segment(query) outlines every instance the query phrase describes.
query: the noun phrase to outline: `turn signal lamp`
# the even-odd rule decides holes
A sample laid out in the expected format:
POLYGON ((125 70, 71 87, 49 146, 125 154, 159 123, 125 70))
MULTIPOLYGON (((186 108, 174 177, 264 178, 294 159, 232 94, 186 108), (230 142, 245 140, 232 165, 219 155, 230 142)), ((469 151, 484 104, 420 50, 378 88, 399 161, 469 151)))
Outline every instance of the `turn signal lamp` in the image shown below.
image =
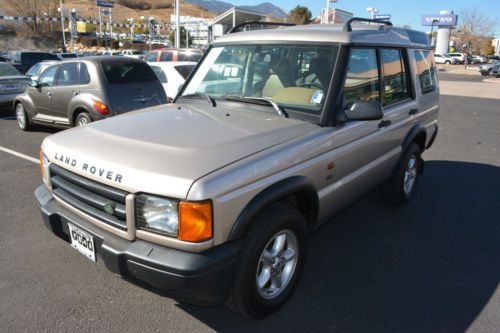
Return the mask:
POLYGON ((213 235, 212 214, 212 201, 194 202, 187 202, 181 201, 179 204, 179 232, 178 239, 181 240, 191 242, 202 242, 211 239, 213 235))

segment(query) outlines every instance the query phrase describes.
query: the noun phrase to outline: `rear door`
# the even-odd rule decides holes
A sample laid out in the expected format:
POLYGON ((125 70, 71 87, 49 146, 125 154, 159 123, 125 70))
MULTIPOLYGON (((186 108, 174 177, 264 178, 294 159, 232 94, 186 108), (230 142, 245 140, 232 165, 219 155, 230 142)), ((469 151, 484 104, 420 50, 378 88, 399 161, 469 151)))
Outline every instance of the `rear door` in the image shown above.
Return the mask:
POLYGON ((59 65, 55 65, 46 69, 39 77, 38 84, 42 86, 38 87, 29 87, 27 91, 30 97, 34 104, 37 114, 41 114, 53 116, 54 114, 52 107, 52 94, 51 90, 55 83, 56 78, 59 67, 59 65))
POLYGON ((69 112, 68 108, 71 101, 79 92, 78 81, 79 83, 79 62, 74 62, 62 63, 60 67, 55 85, 52 89, 52 107, 56 116, 67 120, 69 112))
POLYGON ((111 102, 111 108, 114 113, 118 114, 161 104, 167 103, 167 98, 162 85, 158 78, 149 65, 141 61, 134 60, 129 58, 122 59, 102 60, 101 65, 104 75, 106 90, 108 97, 111 102))

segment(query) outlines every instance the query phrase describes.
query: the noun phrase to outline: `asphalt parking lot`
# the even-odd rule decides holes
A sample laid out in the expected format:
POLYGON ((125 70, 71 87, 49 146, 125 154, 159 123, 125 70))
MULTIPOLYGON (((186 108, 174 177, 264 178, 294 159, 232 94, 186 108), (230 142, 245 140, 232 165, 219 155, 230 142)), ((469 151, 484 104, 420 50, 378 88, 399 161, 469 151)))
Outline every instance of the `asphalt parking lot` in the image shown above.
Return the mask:
MULTIPOLYGON (((94 264, 44 228, 34 202, 33 190, 41 183, 38 164, 0 150, 0 300, 0 332, 56 332, 79 331, 128 332, 180 331, 191 332, 220 331, 224 332, 265 331, 413 332, 498 332, 500 325, 500 84, 498 84, 498 99, 442 95, 441 99, 440 132, 434 146, 424 154, 425 172, 413 201, 405 207, 395 208, 383 205, 375 191, 350 206, 311 236, 310 249, 304 274, 296 292, 281 311, 265 320, 249 321, 223 307, 203 308, 180 304, 173 300, 136 286, 113 275, 101 264, 94 264)), ((0 112, 0 146, 37 159, 40 144, 44 137, 56 131, 42 128, 34 132, 22 132, 18 129, 11 110, 5 109, 0 112)), ((442 85, 478 80, 477 76, 441 74, 442 85)))

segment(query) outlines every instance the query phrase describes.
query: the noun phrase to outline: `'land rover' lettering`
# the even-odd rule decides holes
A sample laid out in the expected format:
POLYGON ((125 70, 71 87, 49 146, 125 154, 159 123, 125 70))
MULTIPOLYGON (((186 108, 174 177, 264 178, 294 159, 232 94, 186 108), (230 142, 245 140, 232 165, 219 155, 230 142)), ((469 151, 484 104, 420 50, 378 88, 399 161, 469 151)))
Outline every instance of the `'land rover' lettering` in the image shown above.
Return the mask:
MULTIPOLYGON (((93 175, 97 175, 106 179, 121 183, 123 176, 112 171, 101 168, 96 167, 84 162, 81 166, 81 170, 85 171, 93 175)), ((77 160, 72 158, 69 156, 65 156, 56 152, 54 159, 70 166, 75 167, 77 166, 78 162, 77 160)))

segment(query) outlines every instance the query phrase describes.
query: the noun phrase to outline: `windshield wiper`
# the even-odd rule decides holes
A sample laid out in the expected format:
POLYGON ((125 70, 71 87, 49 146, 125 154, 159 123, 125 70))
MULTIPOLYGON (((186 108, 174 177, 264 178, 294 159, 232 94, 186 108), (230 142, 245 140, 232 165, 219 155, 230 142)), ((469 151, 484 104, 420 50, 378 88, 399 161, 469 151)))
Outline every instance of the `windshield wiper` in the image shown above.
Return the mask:
POLYGON ((221 97, 225 99, 225 100, 247 102, 257 104, 264 104, 261 102, 263 102, 273 107, 273 108, 281 117, 288 118, 288 115, 286 111, 279 105, 276 102, 269 98, 265 97, 252 97, 233 95, 225 95, 221 97))
POLYGON ((188 94, 180 96, 179 98, 197 98, 202 97, 206 98, 209 103, 212 107, 216 107, 217 104, 216 103, 215 99, 208 94, 204 93, 191 93, 193 94, 188 94))

